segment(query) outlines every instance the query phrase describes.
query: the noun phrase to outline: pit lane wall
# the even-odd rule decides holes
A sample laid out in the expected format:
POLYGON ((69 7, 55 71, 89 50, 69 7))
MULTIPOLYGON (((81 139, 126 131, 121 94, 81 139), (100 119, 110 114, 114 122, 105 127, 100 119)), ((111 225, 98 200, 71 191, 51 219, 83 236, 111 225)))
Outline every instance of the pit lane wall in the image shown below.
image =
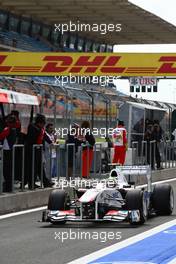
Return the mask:
MULTIPOLYGON (((52 188, 47 188, 43 189, 39 189, 31 191, 19 192, 7 194, 7 193, 0 195, 0 212, 1 216, 3 214, 20 211, 43 206, 47 204, 49 195, 52 190, 52 188)), ((158 170, 152 172, 152 180, 153 182, 176 178, 176 168, 170 168, 168 169, 158 170)), ((105 178, 105 175, 101 175, 101 179, 105 178)))

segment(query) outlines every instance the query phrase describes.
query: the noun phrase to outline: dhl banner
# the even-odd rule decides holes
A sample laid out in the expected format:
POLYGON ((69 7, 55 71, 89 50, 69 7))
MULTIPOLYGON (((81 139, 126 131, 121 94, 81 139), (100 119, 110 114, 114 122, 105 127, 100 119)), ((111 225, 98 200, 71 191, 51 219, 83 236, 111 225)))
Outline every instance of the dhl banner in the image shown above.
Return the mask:
POLYGON ((47 76, 57 76, 62 75, 67 76, 71 74, 76 76, 80 75, 85 76, 176 76, 176 53, 126 53, 72 53, 48 52, 44 53, 36 52, 0 52, 0 75, 24 75, 47 76))

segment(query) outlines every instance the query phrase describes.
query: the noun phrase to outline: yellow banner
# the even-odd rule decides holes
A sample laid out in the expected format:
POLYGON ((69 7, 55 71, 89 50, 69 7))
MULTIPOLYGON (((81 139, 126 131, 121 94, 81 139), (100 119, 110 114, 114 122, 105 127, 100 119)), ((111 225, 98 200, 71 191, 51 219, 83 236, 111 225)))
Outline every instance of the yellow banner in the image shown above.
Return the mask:
POLYGON ((80 76, 78 75, 85 76, 176 76, 176 53, 126 53, 72 53, 48 52, 44 53, 36 52, 0 52, 0 75, 13 75, 58 76, 62 75, 67 76, 71 75, 80 76))

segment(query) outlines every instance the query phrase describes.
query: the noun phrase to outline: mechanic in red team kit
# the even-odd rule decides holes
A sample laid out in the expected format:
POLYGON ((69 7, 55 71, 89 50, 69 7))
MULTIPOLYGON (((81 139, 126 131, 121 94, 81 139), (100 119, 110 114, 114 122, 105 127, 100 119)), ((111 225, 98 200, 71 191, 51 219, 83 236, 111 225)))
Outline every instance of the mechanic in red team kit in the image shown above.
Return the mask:
POLYGON ((113 131, 113 135, 112 136, 113 140, 114 152, 113 163, 116 163, 120 165, 124 165, 125 161, 127 146, 127 132, 124 126, 124 122, 119 120, 118 125, 113 131))
POLYGON ((3 146, 3 172, 4 180, 3 191, 6 192, 11 192, 12 190, 12 153, 13 145, 16 144, 17 139, 16 126, 16 117, 13 115, 8 115, 5 119, 5 126, 3 130, 0 134, 0 139, 1 143, 3 146))
POLYGON ((83 131, 82 139, 84 143, 83 142, 82 160, 82 177, 84 178, 88 178, 90 173, 91 168, 93 160, 93 148, 95 144, 95 139, 90 129, 90 123, 87 121, 83 121, 81 125, 82 133, 83 131))

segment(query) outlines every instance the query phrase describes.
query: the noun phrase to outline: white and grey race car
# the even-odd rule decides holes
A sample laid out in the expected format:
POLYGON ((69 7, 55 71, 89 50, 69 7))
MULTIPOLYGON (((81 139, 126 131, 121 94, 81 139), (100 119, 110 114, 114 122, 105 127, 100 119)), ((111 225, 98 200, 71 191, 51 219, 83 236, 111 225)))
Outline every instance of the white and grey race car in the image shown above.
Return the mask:
POLYGON ((162 215, 171 215, 174 207, 174 194, 171 185, 167 184, 152 185, 151 180, 151 171, 149 166, 125 166, 121 167, 117 167, 110 172, 110 177, 102 183, 98 183, 96 187, 82 188, 74 188, 75 196, 71 198, 65 190, 57 188, 50 193, 47 210, 43 211, 42 220, 44 222, 50 222, 54 224, 63 224, 69 221, 93 221, 91 222, 114 221, 118 222, 122 221, 126 221, 132 224, 143 224, 151 214, 162 215), (147 178, 147 184, 136 186, 126 180, 133 176, 141 176, 147 178))

